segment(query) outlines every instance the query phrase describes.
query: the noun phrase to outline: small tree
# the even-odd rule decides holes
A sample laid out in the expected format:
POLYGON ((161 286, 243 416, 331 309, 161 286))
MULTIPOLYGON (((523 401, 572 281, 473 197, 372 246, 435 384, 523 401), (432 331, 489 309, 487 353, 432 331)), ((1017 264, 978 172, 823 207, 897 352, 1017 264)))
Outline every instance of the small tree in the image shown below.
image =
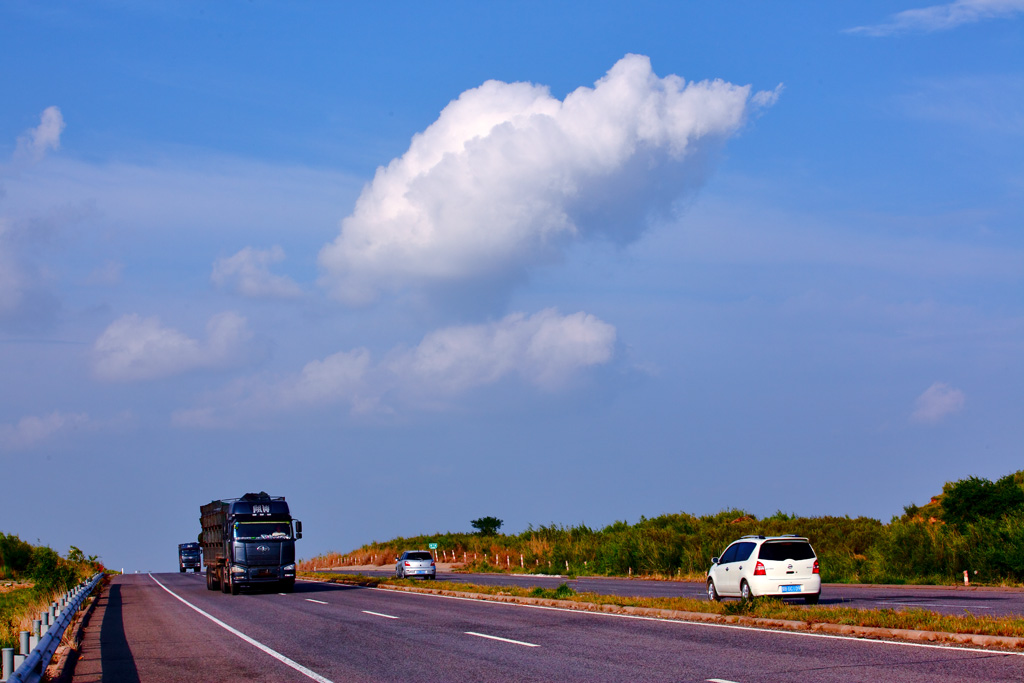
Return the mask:
POLYGON ((471 521, 472 527, 476 529, 478 534, 482 536, 491 536, 496 535, 504 521, 492 516, 486 516, 471 521))

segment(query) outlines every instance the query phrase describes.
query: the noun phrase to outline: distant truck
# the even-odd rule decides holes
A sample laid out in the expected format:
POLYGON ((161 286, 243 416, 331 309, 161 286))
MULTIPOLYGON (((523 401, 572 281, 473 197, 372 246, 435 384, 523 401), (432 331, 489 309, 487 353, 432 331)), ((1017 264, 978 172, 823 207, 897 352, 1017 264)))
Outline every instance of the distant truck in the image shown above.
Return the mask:
POLYGON ((197 574, 202 566, 200 558, 201 547, 198 542, 178 544, 178 550, 179 572, 183 573, 190 569, 197 574))
POLYGON ((295 557, 295 541, 302 537, 302 523, 291 518, 288 505, 284 497, 272 497, 265 492, 249 493, 237 499, 215 500, 201 507, 201 540, 208 589, 236 595, 242 587, 271 587, 283 592, 291 592, 294 588, 296 572, 295 557))

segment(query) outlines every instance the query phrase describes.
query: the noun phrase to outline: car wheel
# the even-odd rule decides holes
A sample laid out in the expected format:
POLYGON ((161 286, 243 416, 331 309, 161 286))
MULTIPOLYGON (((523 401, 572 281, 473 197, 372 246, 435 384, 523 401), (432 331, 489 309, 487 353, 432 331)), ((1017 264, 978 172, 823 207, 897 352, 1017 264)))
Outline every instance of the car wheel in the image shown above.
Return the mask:
POLYGON ((741 583, 741 598, 744 602, 750 600, 754 597, 752 593, 749 585, 747 581, 744 579, 741 583))
POLYGON ((804 597, 805 604, 812 605, 818 604, 820 597, 820 593, 815 593, 817 594, 808 595, 804 597))
POLYGON ((707 591, 708 597, 711 602, 718 602, 720 598, 715 586, 713 580, 709 579, 707 583, 707 591))

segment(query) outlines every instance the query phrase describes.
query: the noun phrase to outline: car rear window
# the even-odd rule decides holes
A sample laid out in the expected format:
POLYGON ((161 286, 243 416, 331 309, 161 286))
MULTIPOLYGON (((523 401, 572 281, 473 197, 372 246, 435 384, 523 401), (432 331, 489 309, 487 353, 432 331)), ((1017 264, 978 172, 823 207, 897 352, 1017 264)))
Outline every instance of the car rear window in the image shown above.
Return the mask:
POLYGON ((814 552, 808 541, 768 541, 761 545, 759 553, 759 559, 774 561, 795 560, 803 560, 816 558, 814 552))
POLYGON ((406 560, 431 560, 432 556, 428 552, 422 551, 424 552, 411 552, 406 555, 406 560))

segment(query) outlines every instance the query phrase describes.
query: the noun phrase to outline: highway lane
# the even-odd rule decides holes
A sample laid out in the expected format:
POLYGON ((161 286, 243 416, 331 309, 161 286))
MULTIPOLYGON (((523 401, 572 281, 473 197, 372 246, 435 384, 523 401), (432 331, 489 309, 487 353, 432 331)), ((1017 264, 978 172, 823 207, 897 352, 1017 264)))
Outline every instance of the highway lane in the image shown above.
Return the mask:
MULTIPOLYGON (((865 609, 902 609, 919 608, 947 614, 962 614, 966 612, 979 616, 1024 616, 1024 591, 1017 589, 994 589, 975 587, 869 586, 845 584, 827 584, 823 587, 821 605, 840 605, 865 609)), ((577 579, 523 574, 473 574, 438 572, 438 581, 476 583, 482 585, 512 585, 516 586, 554 588, 564 582, 578 592, 591 592, 599 594, 644 597, 686 597, 706 599, 705 584, 695 582, 593 577, 582 577, 577 579)), ((370 576, 394 576, 393 571, 377 570, 362 570, 363 574, 370 576)), ((352 573, 338 569, 336 573, 352 573)))
POLYGON ((98 612, 85 637, 92 659, 84 655, 75 673, 75 683, 98 681, 254 680, 401 681, 416 680, 473 681, 706 681, 714 679, 744 683, 760 681, 1017 681, 1024 677, 1024 656, 965 649, 925 647, 557 610, 364 588, 300 582, 293 594, 251 594, 232 596, 207 590, 202 576, 174 574, 115 577, 103 615, 98 612), (230 632, 210 619, 214 618, 238 632, 230 632), (307 669, 305 674, 283 660, 307 669))

